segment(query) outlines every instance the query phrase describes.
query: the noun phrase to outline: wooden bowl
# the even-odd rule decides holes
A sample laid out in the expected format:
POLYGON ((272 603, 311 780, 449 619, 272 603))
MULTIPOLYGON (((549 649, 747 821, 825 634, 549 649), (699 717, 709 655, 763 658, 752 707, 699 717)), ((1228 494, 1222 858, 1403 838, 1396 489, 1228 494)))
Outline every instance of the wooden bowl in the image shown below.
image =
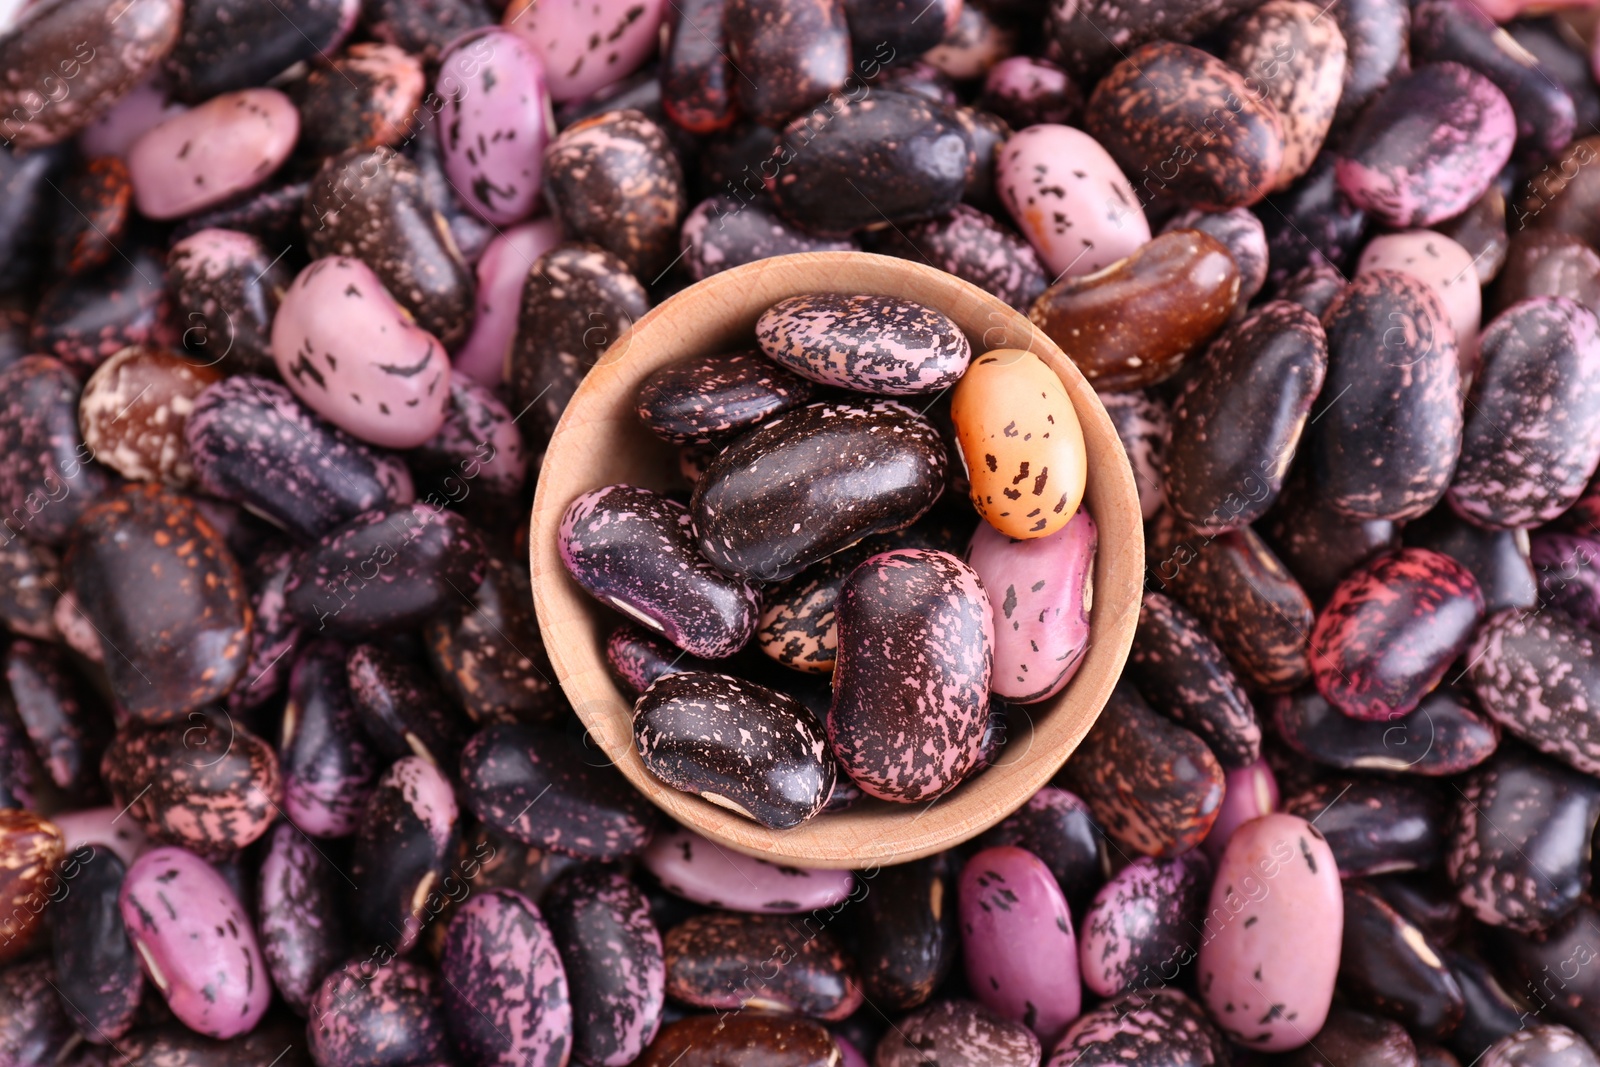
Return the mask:
POLYGON ((642 317, 605 352, 568 405, 547 448, 533 506, 530 535, 532 585, 538 618, 556 677, 593 740, 635 786, 676 821, 742 853, 809 866, 860 869, 912 859, 949 848, 981 832, 1019 807, 1053 776, 1094 723, 1121 672, 1138 621, 1144 565, 1141 515, 1130 464, 1102 404, 1072 362, 1022 315, 990 294, 948 274, 910 261, 850 251, 778 256, 719 273, 675 295, 642 317), (623 618, 592 599, 565 572, 556 543, 561 516, 576 495, 616 482, 664 490, 678 484, 676 449, 648 432, 634 413, 635 392, 645 377, 665 365, 692 356, 753 346, 757 316, 782 298, 817 291, 887 295, 912 300, 945 312, 967 334, 976 354, 996 348, 1023 348, 1038 354, 1061 377, 1075 405, 1086 441, 1088 472, 1086 503, 1099 528, 1089 649, 1074 680, 1052 700, 1019 707, 998 763, 944 796, 925 804, 897 804, 866 798, 847 811, 821 815, 798 827, 778 832, 659 781, 646 770, 632 743, 632 705, 607 675, 604 638, 623 618))

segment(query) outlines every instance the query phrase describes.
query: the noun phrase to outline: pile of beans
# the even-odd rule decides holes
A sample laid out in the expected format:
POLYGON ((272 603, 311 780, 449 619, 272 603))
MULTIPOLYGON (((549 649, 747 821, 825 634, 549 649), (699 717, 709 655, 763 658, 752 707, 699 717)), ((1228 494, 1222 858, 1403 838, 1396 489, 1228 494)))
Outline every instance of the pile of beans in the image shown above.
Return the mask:
POLYGON ((1074 405, 1058 375, 1031 351, 998 348, 973 357, 970 341, 947 316, 911 300, 820 293, 789 297, 763 312, 755 326, 758 349, 683 358, 651 374, 637 390, 638 417, 664 440, 710 451, 687 504, 646 488, 612 484, 581 495, 566 508, 559 534, 561 556, 573 578, 595 597, 666 639, 624 622, 606 641, 607 663, 620 688, 634 695, 633 737, 644 766, 661 780, 775 829, 791 828, 826 810, 841 810, 867 794, 898 803, 932 802, 994 761, 1008 729, 1005 701, 1038 702, 1061 692, 1080 667, 1088 646, 1097 528, 1082 503, 1087 481, 1085 443, 1074 405), (898 399, 946 392, 959 472, 934 422, 898 399), (982 519, 959 559, 953 538, 972 528, 974 516, 958 504, 928 518, 955 473, 982 519), (765 658, 718 668, 755 639, 765 658), (809 687, 773 663, 814 677, 809 687))
MULTIPOLYGON (((528 1067, 923 1067, 1204 1067, 1221 1064, 1595 1067, 1600 1039, 1600 660, 1600 101, 1581 15, 1530 17, 1519 0, 509 0, 37 0, 0 41, 0 614, 0 1067, 528 1067), (1054 782, 967 845, 903 865, 843 872, 772 865, 730 853, 666 820, 600 755, 553 682, 529 596, 525 518, 544 447, 579 382, 633 320, 697 278, 788 251, 856 249, 906 257, 963 277, 1031 316, 1097 388, 1132 459, 1147 527, 1148 583, 1124 682, 1054 782)), ((831 332, 825 366, 806 356, 806 299, 773 310, 747 352, 705 353, 654 378, 636 400, 647 425, 681 449, 682 485, 661 493, 605 486, 579 504, 630 516, 676 546, 630 568, 589 567, 582 513, 568 526, 568 566, 617 611, 606 645, 620 684, 679 711, 741 694, 828 744, 804 797, 718 780, 692 724, 643 736, 660 774, 778 826, 867 794, 924 804, 1025 738, 1050 647, 1078 652, 1096 636, 1066 610, 1018 644, 1034 596, 1078 591, 1093 543, 1073 500, 1058 532, 1015 542, 987 485, 1019 454, 979 464, 961 391, 1012 362, 935 347, 897 382, 831 332), (885 630, 919 625, 920 679, 960 673, 947 752, 898 751, 882 720, 922 699, 886 686, 885 630), (836 509, 789 514, 762 471, 799 475, 891 424, 919 461, 892 495, 844 463, 836 509), (867 597, 852 623, 851 590, 907 559, 990 644, 935 640, 932 609, 867 597), (694 588, 640 582, 668 559, 695 567, 694 588)), ((861 312, 871 330, 926 311, 902 306, 861 312)), ((989 403, 1027 413, 1016 386, 989 383, 989 403)))

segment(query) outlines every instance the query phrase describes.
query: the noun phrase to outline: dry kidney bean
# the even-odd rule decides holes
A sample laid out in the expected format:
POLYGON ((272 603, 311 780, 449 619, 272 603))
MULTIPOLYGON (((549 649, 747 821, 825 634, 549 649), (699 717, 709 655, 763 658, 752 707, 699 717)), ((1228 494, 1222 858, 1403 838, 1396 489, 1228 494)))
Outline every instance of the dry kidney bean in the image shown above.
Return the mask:
MULTIPOLYGON (((1281 1051, 1286 1063, 1593 1064, 1600 1035, 1591 849, 1600 809, 1593 629, 1600 612, 1600 435, 1593 385, 1598 137, 1567 143, 1599 113, 1590 57, 1553 21, 1451 0, 1175 0, 912 5, 893 0, 599 0, 581 10, 522 0, 293 0, 265 13, 237 0, 69 0, 28 9, 0 49, 0 565, 5 674, 0 717, 0 1062, 96 1066, 107 1038, 132 1062, 357 1065, 667 1064, 978 1065, 1216 1064, 1281 1051), (570 726, 532 610, 520 530, 547 439, 585 374, 650 306, 693 280, 789 252, 864 249, 929 263, 1032 315, 1091 379, 1129 452, 1149 533, 1151 583, 1125 682, 1056 778, 968 846, 886 870, 805 870, 735 854, 658 817, 570 726), (147 983, 177 1018, 156 1022, 147 983)), ((778 823, 944 793, 1011 754, 1094 649, 1097 519, 1083 468, 1089 409, 1046 368, 953 328, 952 309, 812 291, 654 377, 636 405, 688 482, 675 493, 609 486, 580 501, 564 538, 572 573, 620 615, 602 624, 610 666, 665 777, 778 823), (831 493, 821 508, 783 492, 798 477, 831 493), (724 721, 762 727, 706 742, 724 721)))

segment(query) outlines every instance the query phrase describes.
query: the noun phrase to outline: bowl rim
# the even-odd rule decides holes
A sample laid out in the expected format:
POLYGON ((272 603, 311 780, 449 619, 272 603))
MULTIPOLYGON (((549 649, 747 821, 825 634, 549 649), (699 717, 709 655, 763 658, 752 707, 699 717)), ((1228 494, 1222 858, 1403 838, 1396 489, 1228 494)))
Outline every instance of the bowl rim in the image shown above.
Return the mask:
MULTIPOLYGON (((722 846, 763 859, 813 867, 864 869, 921 858, 968 840, 1019 808, 1055 775, 1096 721, 1122 672, 1137 624, 1144 580, 1144 534, 1137 490, 1128 457, 1099 398, 1071 360, 1025 316, 978 286, 921 263, 867 252, 803 252, 760 260, 720 272, 675 293, 634 322, 598 357, 564 411, 547 446, 530 515, 528 545, 532 592, 541 633, 557 681, 585 729, 583 745, 597 747, 646 798, 681 824, 722 846), (1088 649, 1076 674, 1059 695, 1025 708, 1029 744, 1017 754, 1018 737, 1009 738, 996 764, 938 799, 920 804, 893 804, 868 797, 846 811, 822 814, 794 829, 777 831, 655 779, 644 766, 632 742, 632 703, 619 692, 605 668, 604 637, 624 617, 604 609, 567 574, 556 545, 561 517, 575 495, 612 482, 583 483, 574 470, 606 463, 604 449, 592 447, 619 432, 648 434, 632 412, 638 382, 661 365, 718 348, 693 338, 706 331, 689 313, 710 310, 723 316, 710 328, 736 341, 742 327, 779 299, 808 292, 864 293, 916 300, 949 314, 973 340, 974 356, 999 348, 1022 348, 1040 357, 1063 380, 1084 431, 1089 471, 1085 502, 1099 529, 1088 649), (628 356, 649 353, 650 362, 628 356)), ((667 458, 675 446, 651 437, 667 458)))

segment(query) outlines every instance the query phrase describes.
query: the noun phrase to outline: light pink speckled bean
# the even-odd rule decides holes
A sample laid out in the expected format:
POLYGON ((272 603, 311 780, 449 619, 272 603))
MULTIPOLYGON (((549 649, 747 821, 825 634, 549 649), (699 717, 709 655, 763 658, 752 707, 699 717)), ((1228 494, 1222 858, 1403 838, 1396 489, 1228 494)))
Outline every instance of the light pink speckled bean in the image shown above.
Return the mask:
POLYGON ((140 136, 160 123, 189 110, 186 105, 169 100, 164 74, 158 70, 117 101, 113 106, 78 134, 78 146, 86 158, 105 156, 124 157, 140 136))
POLYGON ((272 325, 273 358, 285 383, 303 402, 339 427, 368 442, 390 448, 414 448, 435 435, 444 422, 449 395, 450 363, 441 342, 414 323, 365 262, 343 256, 319 259, 304 269, 286 292, 272 325))
POLYGON ((514 0, 506 6, 503 25, 529 39, 545 60, 550 93, 558 103, 587 97, 602 87, 626 77, 647 60, 656 47, 660 25, 667 10, 667 0, 514 0))
POLYGON ((1322 1026, 1330 1009, 1340 956, 1343 930, 1343 900, 1340 879, 1331 849, 1317 829, 1296 815, 1271 814, 1242 825, 1234 834, 1219 863, 1203 925, 1205 933, 1199 952, 1199 990, 1212 1017, 1232 1039, 1250 1049, 1273 1052, 1302 1047, 1322 1026))
POLYGON ((1093 601, 1093 571, 1098 531, 1088 511, 1080 509, 1064 528, 1046 537, 1026 540, 1011 539, 986 523, 978 523, 965 557, 982 582, 994 611, 995 653, 990 691, 1012 702, 1031 703, 1049 698, 1064 688, 1078 670, 1089 643, 1089 617, 1093 601))
POLYGON ((1265 759, 1261 758, 1250 764, 1225 771, 1224 798, 1216 819, 1202 845, 1203 850, 1214 862, 1219 860, 1236 830, 1246 822, 1277 810, 1280 796, 1275 776, 1265 759))
POLYGON ((775 864, 732 851, 683 828, 658 831, 641 857, 643 865, 673 894, 708 906, 746 912, 780 914, 805 912, 834 907, 851 896, 855 877, 847 870, 811 869, 775 864))
POLYGON ((55 814, 51 819, 62 832, 64 839, 63 854, 70 855, 84 844, 107 846, 129 867, 148 847, 147 837, 134 818, 120 819, 122 812, 114 805, 55 814))
POLYGON ((148 975, 178 1019, 193 1030, 220 1040, 250 1031, 264 1014, 271 998, 271 984, 256 941, 253 925, 230 887, 216 870, 192 853, 172 846, 148 850, 129 868, 119 895, 119 906, 129 936, 148 975))
POLYGON ((127 151, 127 163, 137 208, 149 218, 161 220, 181 218, 225 200, 266 180, 290 154, 299 136, 299 113, 288 97, 274 89, 256 88, 218 95, 200 106, 167 119, 140 136, 127 151))
POLYGON ((1132 187, 1107 151, 1087 133, 1068 126, 1041 124, 1024 129, 1007 141, 996 159, 996 189, 1022 234, 1031 242, 1053 278, 1086 276, 1124 258, 1151 239, 1150 227, 1132 187))
POLYGON ((506 365, 518 323, 522 289, 535 260, 560 242, 559 226, 555 219, 546 217, 513 227, 499 234, 491 241, 476 265, 477 289, 477 311, 472 332, 454 356, 454 370, 489 388, 494 388, 505 380, 506 365))
POLYGON ((1481 324, 1482 292, 1471 253, 1451 238, 1429 230, 1414 230, 1399 233, 1381 234, 1369 242, 1359 260, 1357 275, 1376 269, 1397 270, 1417 277, 1429 284, 1438 295, 1455 329, 1463 394, 1468 391, 1478 365, 1478 332, 1481 324))
POLYGON ((1047 1048, 1059 1039, 1081 1010, 1078 951, 1068 905, 1049 868, 1034 854, 1014 846, 999 846, 976 853, 963 868, 959 884, 959 904, 963 951, 968 984, 977 1000, 1003 1017, 1026 1024, 1047 1048))
POLYGON ((496 27, 485 27, 456 40, 442 56, 434 90, 446 102, 440 115, 441 153, 445 170, 460 198, 484 219, 498 226, 509 226, 534 212, 540 199, 544 152, 554 125, 552 107, 546 86, 544 65, 531 42, 523 35, 496 27))

